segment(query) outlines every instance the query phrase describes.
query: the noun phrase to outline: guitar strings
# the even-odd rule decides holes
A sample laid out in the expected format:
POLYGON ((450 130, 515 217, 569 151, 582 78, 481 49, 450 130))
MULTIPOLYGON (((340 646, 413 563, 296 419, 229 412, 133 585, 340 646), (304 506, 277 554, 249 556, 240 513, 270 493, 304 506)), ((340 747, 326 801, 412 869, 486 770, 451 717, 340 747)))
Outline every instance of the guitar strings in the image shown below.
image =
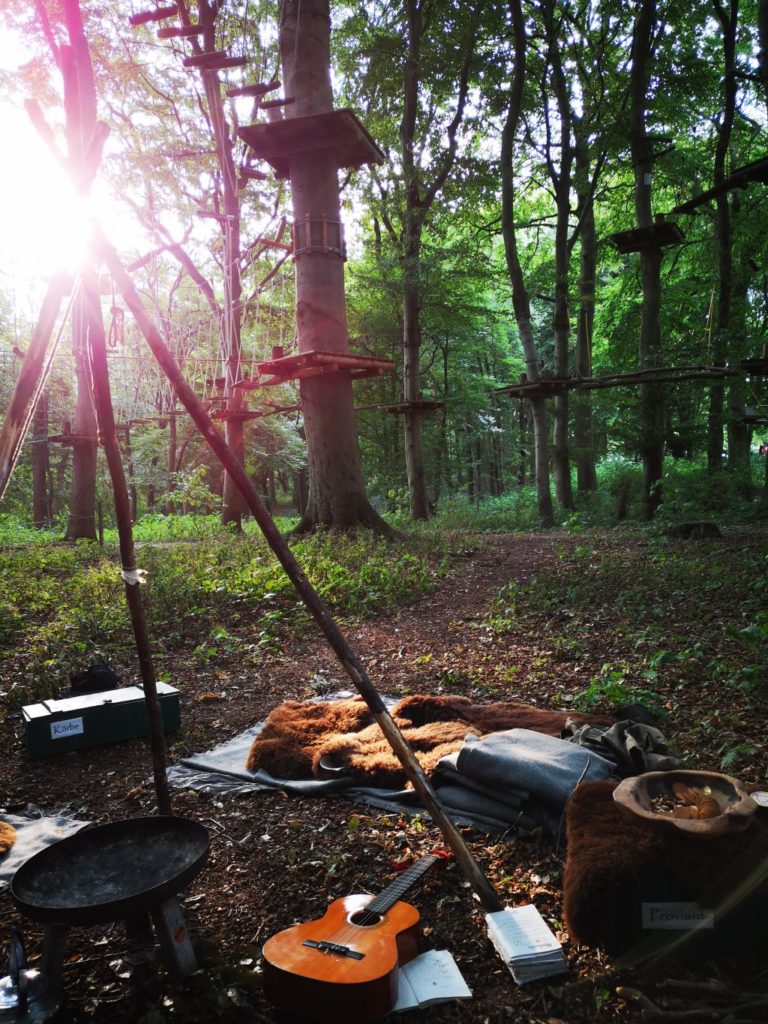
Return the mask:
POLYGON ((408 889, 410 889, 438 858, 434 855, 429 855, 422 858, 380 894, 372 898, 369 903, 357 911, 353 911, 343 927, 329 936, 326 940, 339 945, 349 945, 354 939, 360 928, 365 928, 377 923, 408 889), (370 907, 377 902, 385 903, 384 909, 380 911, 370 907), (351 918, 358 915, 358 920, 353 922, 351 918))

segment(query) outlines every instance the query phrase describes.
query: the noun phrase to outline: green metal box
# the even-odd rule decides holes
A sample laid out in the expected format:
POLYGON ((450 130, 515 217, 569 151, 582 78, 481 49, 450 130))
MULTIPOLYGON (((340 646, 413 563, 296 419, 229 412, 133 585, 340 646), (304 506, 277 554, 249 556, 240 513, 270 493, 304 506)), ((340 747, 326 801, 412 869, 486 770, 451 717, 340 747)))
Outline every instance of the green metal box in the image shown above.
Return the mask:
MULTIPOLYGON (((148 735, 148 719, 143 689, 137 685, 97 693, 50 700, 23 707, 22 712, 28 753, 34 757, 51 755, 102 744, 108 744, 148 735)), ((178 729, 180 722, 179 695, 177 689, 159 682, 157 688, 165 733, 178 729)))

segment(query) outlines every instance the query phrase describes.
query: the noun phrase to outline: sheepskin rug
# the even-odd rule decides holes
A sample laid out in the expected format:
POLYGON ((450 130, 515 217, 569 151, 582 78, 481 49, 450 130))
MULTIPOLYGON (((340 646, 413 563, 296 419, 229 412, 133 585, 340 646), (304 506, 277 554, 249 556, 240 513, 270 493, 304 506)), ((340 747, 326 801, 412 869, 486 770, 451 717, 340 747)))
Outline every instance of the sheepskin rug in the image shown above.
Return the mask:
MULTIPOLYGON (((361 784, 384 788, 401 788, 407 784, 402 767, 361 697, 325 702, 285 702, 269 715, 260 734, 252 743, 245 765, 250 771, 265 770, 277 778, 305 779, 323 776, 321 761, 343 769, 346 775, 361 784)), ((545 710, 521 703, 499 702, 482 705, 463 697, 417 696, 404 697, 392 710, 392 714, 425 772, 429 775, 443 756, 459 750, 467 734, 481 735, 500 730, 526 728, 559 737, 570 714, 545 710)), ((611 720, 601 716, 586 716, 576 720, 596 724, 608 724, 611 720)))

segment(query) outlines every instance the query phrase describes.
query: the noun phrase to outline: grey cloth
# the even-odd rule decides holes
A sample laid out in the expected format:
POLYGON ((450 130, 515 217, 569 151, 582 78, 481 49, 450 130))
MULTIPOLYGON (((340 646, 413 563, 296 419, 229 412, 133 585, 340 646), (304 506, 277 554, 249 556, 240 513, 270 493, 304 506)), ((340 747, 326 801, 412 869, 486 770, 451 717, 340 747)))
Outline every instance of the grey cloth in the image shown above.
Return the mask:
MULTIPOLYGON (((168 783, 175 789, 186 789, 221 796, 243 796, 277 789, 307 797, 339 794, 389 812, 409 815, 428 814, 413 789, 391 790, 356 785, 348 778, 293 780, 275 778, 266 771, 249 772, 244 766, 252 741, 262 731, 263 723, 258 724, 205 752, 182 759, 167 770, 168 783)), ((523 814, 522 800, 528 795, 510 788, 503 794, 490 794, 482 781, 463 780, 462 792, 453 794, 453 804, 449 804, 441 794, 436 777, 435 782, 438 797, 446 812, 456 825, 472 827, 487 834, 499 837, 512 832, 517 835, 528 835, 543 824, 547 811, 540 807, 538 816, 527 808, 523 814), (490 801, 481 807, 478 797, 484 793, 490 801)), ((440 761, 443 782, 449 784, 449 774, 456 776, 456 754, 440 761)), ((345 691, 324 699, 340 699, 354 695, 345 691)), ((395 699, 384 697, 385 703, 391 705, 395 699)))
POLYGON ((37 808, 31 806, 22 814, 1 813, 0 818, 16 829, 16 838, 13 846, 4 856, 0 857, 0 889, 9 884, 17 869, 32 857, 46 847, 71 834, 78 831, 90 823, 70 818, 62 814, 43 815, 37 808))
POLYGON ((615 775, 616 766, 598 754, 572 743, 527 729, 511 729, 478 737, 468 734, 455 762, 459 772, 478 782, 483 782, 490 791, 505 792, 508 788, 525 790, 534 798, 542 801, 554 810, 561 810, 578 784, 583 781, 601 781, 615 775))
MULTIPOLYGON (((433 779, 435 786, 460 786, 467 791, 483 796, 487 796, 489 792, 488 784, 484 781, 479 782, 459 771, 457 766, 458 752, 444 756, 438 763, 433 779)), ((519 810, 524 801, 528 799, 530 795, 527 791, 506 786, 503 790, 494 790, 493 799, 504 804, 508 811, 514 812, 519 810)))
POLYGON ((563 738, 595 752, 612 761, 617 765, 619 775, 624 778, 652 771, 676 770, 682 766, 682 760, 670 753, 666 739, 660 730, 651 725, 628 720, 619 721, 608 727, 580 723, 568 718, 562 734, 563 738))

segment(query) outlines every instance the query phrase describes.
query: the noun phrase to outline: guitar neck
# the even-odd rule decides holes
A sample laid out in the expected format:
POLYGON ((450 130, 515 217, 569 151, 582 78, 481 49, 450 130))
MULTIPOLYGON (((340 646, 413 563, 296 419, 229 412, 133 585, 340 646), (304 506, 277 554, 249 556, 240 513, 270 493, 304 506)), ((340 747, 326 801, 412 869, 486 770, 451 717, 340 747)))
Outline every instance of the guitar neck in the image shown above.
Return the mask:
POLYGON ((438 858, 436 855, 427 855, 414 864, 372 901, 368 905, 366 909, 382 915, 393 906, 426 872, 438 858))

